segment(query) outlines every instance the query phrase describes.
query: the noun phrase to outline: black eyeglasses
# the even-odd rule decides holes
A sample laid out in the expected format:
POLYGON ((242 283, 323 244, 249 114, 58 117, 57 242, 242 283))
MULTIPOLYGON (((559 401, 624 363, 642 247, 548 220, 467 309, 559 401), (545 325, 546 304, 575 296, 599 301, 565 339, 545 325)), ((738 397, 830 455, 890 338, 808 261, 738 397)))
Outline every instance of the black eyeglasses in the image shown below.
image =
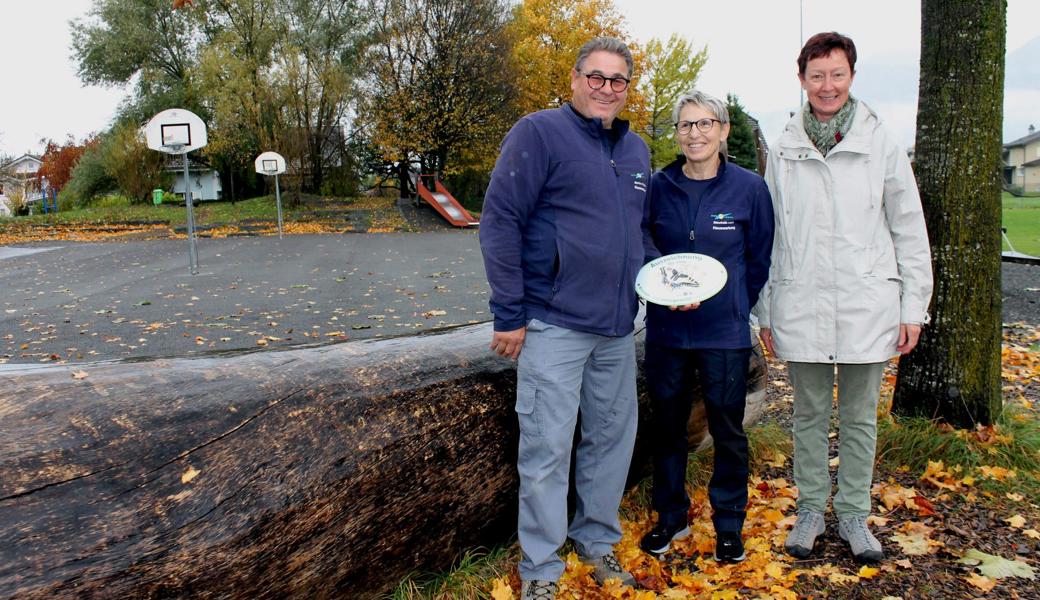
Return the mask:
POLYGON ((674 124, 678 133, 684 135, 689 134, 695 125, 701 133, 706 133, 710 132, 714 125, 714 123, 723 123, 720 120, 711 118, 705 118, 695 121, 680 121, 674 124))
POLYGON ((594 90, 600 90, 609 80, 611 90, 617 93, 624 92, 628 87, 630 80, 621 76, 611 77, 605 77, 604 75, 596 73, 590 73, 579 72, 586 77, 589 87, 594 90))

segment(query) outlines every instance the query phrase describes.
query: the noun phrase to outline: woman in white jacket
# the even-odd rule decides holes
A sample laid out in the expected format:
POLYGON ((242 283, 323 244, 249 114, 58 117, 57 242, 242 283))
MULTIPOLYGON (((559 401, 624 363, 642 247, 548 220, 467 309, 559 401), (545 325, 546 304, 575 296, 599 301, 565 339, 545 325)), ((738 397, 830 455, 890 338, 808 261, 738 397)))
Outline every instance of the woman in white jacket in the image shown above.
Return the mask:
POLYGON ((828 435, 836 371, 840 427, 838 489, 833 501, 840 535, 858 560, 872 562, 883 559, 882 547, 867 527, 876 440, 876 409, 884 366, 891 357, 912 351, 927 317, 932 285, 930 250, 919 196, 908 158, 889 136, 875 112, 848 94, 855 72, 856 51, 852 40, 834 32, 817 34, 808 40, 798 58, 799 78, 809 100, 801 112, 793 117, 770 153, 765 179, 772 195, 776 225, 770 276, 756 309, 764 347, 786 362, 794 390, 794 477, 799 490, 797 521, 784 544, 788 553, 799 558, 808 557, 825 526, 823 514, 832 488, 828 467, 828 435))

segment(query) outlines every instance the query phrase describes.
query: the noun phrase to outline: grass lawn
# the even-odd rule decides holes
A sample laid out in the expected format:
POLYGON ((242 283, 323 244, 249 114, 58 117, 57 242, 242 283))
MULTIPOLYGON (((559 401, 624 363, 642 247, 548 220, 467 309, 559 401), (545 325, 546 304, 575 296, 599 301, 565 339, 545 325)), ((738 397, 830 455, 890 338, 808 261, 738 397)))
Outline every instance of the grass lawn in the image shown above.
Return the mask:
MULTIPOLYGON (((1024 198, 1017 198, 1005 192, 1002 200, 1003 204, 1002 219, 1003 225, 1007 230, 1007 235, 1016 251, 1035 256, 1040 256, 1040 197, 1024 198)), ((1009 250, 1007 243, 1003 243, 1003 250, 1009 250)))
MULTIPOLYGON (((167 223, 172 226, 183 225, 187 219, 187 212, 184 205, 163 204, 158 206, 150 204, 129 204, 124 201, 107 203, 103 201, 101 205, 49 214, 38 214, 31 216, 18 218, 17 222, 40 224, 59 224, 104 223, 135 221, 157 221, 167 223)), ((219 223, 233 224, 248 219, 260 219, 273 221, 277 219, 277 211, 274 195, 254 198, 233 203, 225 201, 213 202, 202 202, 194 208, 196 224, 219 223)), ((296 212, 288 210, 283 197, 283 216, 288 219, 296 212)), ((0 220, 1 229, 5 220, 0 220)), ((6 220, 13 223, 16 219, 6 220)))

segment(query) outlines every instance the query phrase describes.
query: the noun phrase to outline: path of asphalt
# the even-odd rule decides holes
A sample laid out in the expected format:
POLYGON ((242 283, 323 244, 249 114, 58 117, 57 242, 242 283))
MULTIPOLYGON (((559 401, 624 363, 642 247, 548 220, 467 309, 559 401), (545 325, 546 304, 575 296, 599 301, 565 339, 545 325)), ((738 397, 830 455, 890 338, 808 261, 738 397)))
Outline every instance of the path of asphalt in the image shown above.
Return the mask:
POLYGON ((22 248, 0 248, 0 362, 15 364, 67 361, 72 363, 115 358, 186 355, 244 349, 267 348, 394 335, 489 320, 488 291, 475 230, 395 234, 355 234, 205 239, 198 241, 200 273, 192 277, 189 273, 186 240, 161 240, 120 243, 41 243, 22 248))
MULTIPOLYGON (((398 234, 347 234, 211 239, 199 240, 200 274, 191 276, 187 266, 187 243, 183 240, 161 240, 120 243, 44 243, 0 249, 0 363, 25 364, 65 361, 76 363, 115 358, 187 355, 319 343, 402 334, 489 320, 488 294, 476 231, 447 230, 398 234)), ((1040 265, 1003 264, 1004 321, 1040 324, 1040 265)))

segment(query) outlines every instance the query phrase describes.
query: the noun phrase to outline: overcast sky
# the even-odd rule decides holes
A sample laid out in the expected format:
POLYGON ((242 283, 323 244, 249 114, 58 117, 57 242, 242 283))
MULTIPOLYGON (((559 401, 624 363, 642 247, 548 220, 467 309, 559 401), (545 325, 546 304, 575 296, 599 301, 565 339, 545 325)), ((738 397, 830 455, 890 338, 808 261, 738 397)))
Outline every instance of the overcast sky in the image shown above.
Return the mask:
MULTIPOLYGON (((799 101, 795 62, 799 48, 799 0, 615 0, 636 39, 643 41, 677 32, 699 45, 708 45, 709 57, 698 86, 722 98, 728 91, 738 94, 746 108, 761 121, 770 143, 799 101)), ((38 0, 34 2, 4 2, 0 54, 4 59, 0 72, 4 83, 0 99, 0 152, 14 155, 42 152, 41 137, 63 141, 70 132, 78 139, 92 132, 105 129, 126 91, 120 88, 83 87, 70 56, 69 20, 85 14, 93 0, 38 0)), ((911 0, 804 0, 804 35, 834 29, 853 37, 860 56, 852 92, 872 105, 905 145, 913 144, 919 48, 919 2, 911 0)), ((1005 142, 1023 136, 1029 123, 1040 127, 1040 78, 1026 77, 1008 85, 1005 106, 1005 142)), ((1040 35, 1040 0, 1008 0, 1008 51, 1012 54, 1040 35)))

